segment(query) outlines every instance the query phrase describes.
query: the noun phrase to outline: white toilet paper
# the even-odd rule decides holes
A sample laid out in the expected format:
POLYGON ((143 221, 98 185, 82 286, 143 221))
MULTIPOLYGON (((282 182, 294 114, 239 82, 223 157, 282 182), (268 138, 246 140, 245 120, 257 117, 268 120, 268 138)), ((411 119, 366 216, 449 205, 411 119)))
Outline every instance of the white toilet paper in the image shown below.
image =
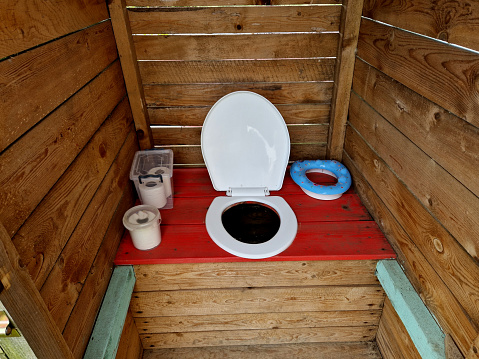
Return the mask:
POLYGON ((166 187, 163 182, 161 183, 160 179, 148 179, 139 185, 139 190, 141 199, 143 204, 146 204, 154 206, 157 208, 161 208, 165 206, 167 202, 166 187))
POLYGON ((165 188, 166 197, 168 198, 172 195, 171 180, 171 172, 169 168, 165 167, 154 167, 148 171, 148 174, 158 175, 162 175, 163 181, 165 188))

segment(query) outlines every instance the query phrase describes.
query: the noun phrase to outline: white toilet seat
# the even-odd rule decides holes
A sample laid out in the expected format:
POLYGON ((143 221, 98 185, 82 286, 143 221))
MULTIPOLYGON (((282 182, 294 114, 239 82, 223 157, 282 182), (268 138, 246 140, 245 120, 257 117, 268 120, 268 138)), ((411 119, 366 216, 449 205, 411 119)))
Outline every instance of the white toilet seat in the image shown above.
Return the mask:
POLYGON ((219 247, 228 252, 239 257, 253 259, 259 259, 271 257, 280 253, 289 247, 295 238, 297 231, 297 220, 293 211, 289 205, 282 197, 274 196, 271 197, 246 196, 242 197, 216 197, 211 204, 207 212, 205 221, 208 234, 219 247), (229 234, 224 227, 221 218, 224 211, 228 208, 234 205, 243 202, 254 202, 266 205, 275 210, 280 218, 280 226, 277 233, 269 240, 263 243, 257 244, 252 244, 240 242, 229 234))

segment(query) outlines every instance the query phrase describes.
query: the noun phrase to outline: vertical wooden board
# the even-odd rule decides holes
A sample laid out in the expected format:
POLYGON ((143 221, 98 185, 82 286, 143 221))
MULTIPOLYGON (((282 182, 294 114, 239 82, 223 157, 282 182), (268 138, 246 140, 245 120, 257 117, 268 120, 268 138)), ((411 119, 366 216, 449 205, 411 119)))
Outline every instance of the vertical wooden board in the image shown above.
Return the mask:
POLYGON ((130 24, 124 0, 113 0, 109 2, 109 7, 114 34, 117 45, 126 86, 137 132, 137 134, 141 149, 148 149, 152 147, 153 143, 151 135, 148 113, 146 109, 144 94, 137 62, 136 52, 134 48, 131 32, 130 24))
POLYGON ((413 90, 474 125, 479 128, 479 54, 469 51, 392 27, 363 18, 360 31, 357 55, 365 61, 413 90))
POLYGON ((14 236, 13 242, 19 252, 23 262, 36 284, 37 288, 41 288, 47 276, 95 193, 97 189, 118 153, 131 127, 132 120, 128 100, 124 98, 63 175, 57 182, 14 236))
POLYGON ((476 35, 479 29, 479 3, 460 0, 462 1, 445 1, 433 2, 426 0, 416 0, 406 3, 399 0, 394 1, 382 0, 366 0, 363 13, 364 16, 401 28, 472 49, 479 50, 479 42, 476 35))
POLYGON ((354 67, 355 53, 356 53, 363 1, 353 0, 345 0, 343 3, 340 30, 340 42, 336 57, 337 58, 335 72, 333 96, 331 107, 331 117, 327 151, 327 157, 336 160, 341 161, 342 151, 344 144, 345 128, 348 114, 349 100, 354 67))
POLYGON ((110 222, 127 186, 131 186, 128 175, 134 154, 136 139, 131 133, 126 140, 117 157, 102 182, 64 248, 41 289, 41 293, 60 330, 64 329, 70 313, 78 299, 79 293, 85 282, 90 268, 99 249, 110 222))
POLYGON ((389 169, 382 159, 375 154, 353 129, 348 127, 345 150, 369 183, 370 183, 400 224, 413 239, 415 243, 456 297, 468 314, 475 325, 479 323, 479 314, 475 299, 479 294, 475 278, 479 277, 479 266, 447 231, 435 220, 389 169))
POLYGON ((143 355, 143 349, 141 341, 134 321, 132 315, 130 311, 128 311, 127 315, 121 336, 119 345, 117 353, 114 359, 142 359, 143 355))
POLYGON ((0 152, 4 149, 82 87, 117 58, 117 52, 110 22, 104 22, 97 25, 70 35, 7 60, 0 62, 0 117, 2 121, 0 125, 0 152))
POLYGON ((33 282, 25 269, 20 266, 21 262, 18 253, 11 240, 4 226, 0 223, 0 261, 3 265, 0 269, 0 280, 2 289, 0 292, 0 300, 11 316, 34 352, 40 358, 46 358, 57 359, 74 358, 63 338, 33 282))
POLYGON ((74 159, 118 103, 125 95, 121 70, 118 61, 98 76, 55 111, 0 155, 0 201, 3 205, 0 209, 0 217, 10 235, 13 235, 74 159))
POLYGON ((23 0, 5 0, 2 4, 2 9, 0 12, 0 58, 14 54, 40 44, 54 39, 77 30, 84 28, 108 18, 109 17, 105 2, 100 0, 74 1, 67 0, 57 1, 23 0))
MULTIPOLYGON (((471 341, 476 336, 476 329, 456 298, 411 239, 367 182, 345 152, 343 161, 350 171, 354 179, 355 187, 363 202, 380 226, 398 255, 398 260, 405 269, 409 279, 445 331, 451 333, 463 352, 467 351, 471 341)), ((378 339, 380 334, 381 329, 378 333, 378 339)))
MULTIPOLYGON (((122 237, 124 229, 122 219, 125 212, 134 205, 135 200, 132 186, 127 186, 125 190, 122 198, 111 221, 110 225, 83 286, 63 332, 63 336, 68 345, 71 349, 75 358, 82 358, 93 328, 94 323, 108 285, 113 267, 113 261, 115 257, 119 243, 122 237)), ((133 152, 139 148, 134 148, 133 152)))

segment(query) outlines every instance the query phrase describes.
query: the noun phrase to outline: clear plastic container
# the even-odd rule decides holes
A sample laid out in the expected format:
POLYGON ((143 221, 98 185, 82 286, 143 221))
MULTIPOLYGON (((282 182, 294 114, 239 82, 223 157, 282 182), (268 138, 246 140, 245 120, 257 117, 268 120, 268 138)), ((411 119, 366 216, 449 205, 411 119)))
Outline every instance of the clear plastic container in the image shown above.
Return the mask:
POLYGON ((155 206, 147 205, 140 205, 129 209, 123 216, 123 225, 129 230, 133 244, 138 250, 149 250, 159 245, 161 241, 161 234, 160 227, 161 217, 159 211, 155 206))

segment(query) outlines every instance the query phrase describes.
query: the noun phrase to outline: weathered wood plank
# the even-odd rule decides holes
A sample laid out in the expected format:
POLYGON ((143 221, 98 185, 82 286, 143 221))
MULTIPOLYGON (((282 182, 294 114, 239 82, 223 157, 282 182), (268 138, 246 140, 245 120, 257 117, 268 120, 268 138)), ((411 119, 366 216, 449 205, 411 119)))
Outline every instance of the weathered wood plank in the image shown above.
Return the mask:
POLYGON ((343 0, 340 30, 340 42, 337 53, 333 95, 331 107, 331 114, 330 129, 328 139, 327 158, 341 161, 342 151, 344 146, 345 128, 348 115, 349 99, 354 68, 355 54, 356 53, 363 1, 343 0))
POLYGON ((376 261, 342 261, 339 267, 336 261, 314 261, 292 262, 264 262, 212 263, 145 265, 134 266, 137 279, 134 292, 169 290, 200 289, 242 287, 297 286, 316 285, 377 285, 378 281, 374 274, 376 261))
POLYGON ((274 312, 312 311, 351 310, 372 310, 381 308, 384 294, 380 286, 349 287, 345 286, 324 286, 322 287, 288 288, 252 288, 204 290, 191 290, 156 292, 136 292, 132 297, 131 306, 134 317, 193 315, 203 315, 274 312))
POLYGON ((372 326, 364 326, 360 327, 336 327, 314 328, 277 329, 271 330, 245 330, 198 332, 180 333, 150 334, 140 335, 143 343, 144 347, 155 348, 173 348, 190 347, 242 345, 269 345, 299 343, 324 342, 341 342, 346 341, 351 342, 370 341, 375 338, 376 331, 376 327, 372 326))
POLYGON ((346 151, 359 170, 373 187, 406 232, 414 239, 415 243, 464 308, 476 326, 479 322, 479 311, 477 305, 479 291, 476 284, 476 279, 479 275, 479 267, 476 262, 464 249, 430 214, 378 156, 373 152, 354 130, 348 127, 347 136, 349 136, 345 144, 346 151))
POLYGON ((338 34, 334 33, 316 34, 294 33, 290 34, 258 34, 252 35, 248 34, 228 35, 193 35, 189 36, 179 35, 172 35, 144 36, 138 35, 133 37, 138 60, 181 60, 192 61, 196 60, 255 59, 298 58, 329 57, 336 56, 338 44, 338 34))
MULTIPOLYGON (((197 126, 202 125, 211 107, 151 107, 148 109, 151 125, 197 126)), ((330 104, 300 104, 298 105, 276 105, 275 107, 279 110, 287 124, 324 124, 329 123, 330 104)))
MULTIPOLYGON (((210 0, 127 0, 127 6, 133 6, 168 7, 191 6, 212 6, 212 4, 215 6, 238 5, 261 5, 266 1, 258 0, 215 0, 213 4, 210 0)), ((341 1, 333 0, 271 0, 272 5, 304 4, 306 5, 319 4, 337 4, 341 1)))
POLYGON ((238 7, 202 7, 180 8, 173 11, 168 8, 154 8, 150 9, 130 8, 129 15, 133 34, 157 34, 200 33, 204 34, 221 33, 256 33, 279 32, 313 32, 338 31, 340 20, 340 7, 335 5, 329 6, 316 6, 276 6, 238 7))
POLYGON ((231 60, 202 62, 204 61, 145 61, 139 62, 140 73, 144 84, 176 84, 233 82, 289 82, 312 81, 333 81, 335 59, 329 58, 323 59, 284 59, 256 61, 252 60, 231 60))
POLYGON ((15 235, 13 241, 25 265, 36 284, 37 288, 41 288, 47 276, 95 193, 117 154, 131 128, 132 116, 126 96, 89 142, 48 194, 42 200, 15 235), (51 238, 57 239, 53 242, 51 238))
POLYGON ((143 355, 143 349, 141 341, 139 337, 138 331, 130 311, 128 311, 127 315, 121 336, 119 345, 117 353, 115 359, 142 359, 143 355))
POLYGON ((283 104, 287 105, 294 104, 330 103, 332 95, 332 90, 333 86, 332 82, 298 82, 296 83, 235 83, 213 84, 185 84, 145 85, 145 95, 148 106, 211 106, 224 95, 234 91, 253 91, 265 97, 275 105, 283 104))
MULTIPOLYGON (((408 277, 429 308, 446 332, 451 333, 463 352, 467 351, 471 341, 476 336, 476 329, 458 301, 431 265, 397 221, 352 162, 346 153, 342 159, 354 178, 355 187, 363 202, 378 223, 397 253, 398 259, 404 268, 408 277)), ((378 331, 378 339, 380 334, 378 331)))
POLYGON ((127 186, 120 203, 117 208, 104 239, 83 286, 63 332, 63 336, 74 354, 75 358, 82 358, 92 330, 99 309, 108 286, 113 267, 113 261, 115 257, 118 246, 124 230, 122 219, 125 212, 134 205, 134 194, 131 186, 127 186))
POLYGON ((136 325, 140 334, 155 333, 194 332, 233 330, 254 330, 277 329, 332 327, 341 327, 378 326, 381 314, 381 310, 373 311, 348 311, 273 313, 238 314, 234 315, 194 316, 159 317, 139 318, 136 319, 136 325))
POLYGON ((153 145, 153 141, 149 127, 149 119, 145 101, 143 88, 138 67, 136 53, 132 38, 130 25, 127 11, 125 7, 125 0, 113 0, 108 3, 112 24, 117 45, 130 104, 141 149, 150 149, 153 145))
MULTIPOLYGON (((351 124, 405 184, 426 209, 431 212, 434 216, 457 240, 473 258, 477 259, 479 255, 479 244, 476 240, 479 236, 479 217, 469 213, 479 213, 479 198, 472 193, 445 170, 435 162, 413 143, 357 96, 352 93, 349 119, 351 124)), ((479 165, 478 160, 475 165, 479 165)))
POLYGON ((0 222, 0 261, 2 264, 0 271, 0 280, 2 288, 0 292, 0 300, 9 313, 14 319, 23 336, 27 341, 35 354, 40 358, 48 358, 57 359, 73 358, 72 354, 65 342, 63 338, 33 282, 25 269, 20 266, 21 261, 17 251, 12 242, 4 226, 0 222))
POLYGON ((97 25, 37 48, 8 60, 0 62, 0 96, 1 100, 0 113, 0 131, 2 135, 0 139, 0 152, 4 149, 83 86, 117 58, 116 46, 109 21, 97 25))
POLYGON ((477 90, 479 78, 479 56, 475 53, 437 41, 369 20, 363 18, 360 33, 357 55, 386 74, 439 105, 479 128, 479 94, 477 90))
POLYGON ((125 190, 125 187, 130 185, 128 175, 135 151, 136 145, 136 138, 131 134, 126 140, 120 151, 116 160, 109 170, 64 248, 41 289, 41 293, 59 328, 63 330, 88 275, 91 266, 100 247, 112 218, 125 190))
POLYGON ((0 209, 0 217, 10 235, 13 235, 74 159, 118 103, 125 95, 125 91, 122 85, 123 79, 119 62, 116 62, 87 85, 15 143, 0 155, 0 201, 3 205, 0 209))
POLYGON ((195 359, 199 358, 210 359, 242 359, 247 356, 250 359, 257 359, 272 358, 276 359, 285 358, 312 359, 317 359, 319 353, 326 358, 331 359, 382 359, 381 355, 378 350, 375 342, 354 342, 352 343, 313 343, 270 345, 259 345, 245 346, 241 345, 212 347, 190 348, 161 349, 149 350, 144 350, 144 359, 195 359))
POLYGON ((394 26, 452 43, 476 50, 479 50, 479 42, 476 35, 479 30, 479 5, 477 2, 459 1, 441 1, 433 2, 425 0, 415 0, 406 2, 398 0, 393 1, 385 0, 366 0, 363 12, 364 16, 393 25, 394 26))
POLYGON ((48 2, 36 0, 32 1, 26 0, 22 1, 14 0, 7 0, 2 2, 2 10, 0 13, 0 58, 11 55, 56 38, 99 22, 109 17, 105 2, 101 0, 73 1, 64 0, 62 1, 48 2))
POLYGON ((354 91, 387 120, 444 168, 475 194, 479 197, 479 184, 477 180, 479 176, 479 129, 453 115, 440 107, 358 59, 354 79, 354 91))

